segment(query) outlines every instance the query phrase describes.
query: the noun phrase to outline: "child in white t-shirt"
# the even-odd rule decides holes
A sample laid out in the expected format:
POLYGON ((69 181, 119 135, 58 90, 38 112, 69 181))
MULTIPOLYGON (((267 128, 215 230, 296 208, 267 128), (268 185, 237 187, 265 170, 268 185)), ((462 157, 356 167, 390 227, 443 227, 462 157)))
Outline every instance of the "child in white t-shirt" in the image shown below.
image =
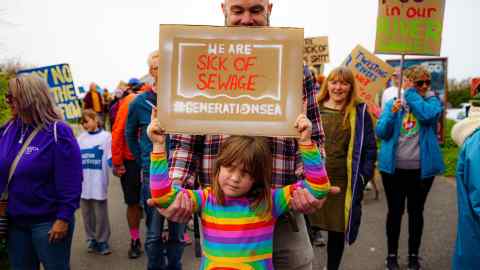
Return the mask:
POLYGON ((83 179, 80 206, 83 219, 88 246, 88 252, 95 252, 99 254, 106 255, 110 254, 111 252, 108 242, 110 235, 110 226, 108 214, 107 194, 109 179, 109 166, 111 169, 111 134, 101 129, 100 120, 97 114, 92 110, 88 109, 83 112, 81 123, 85 131, 77 139, 81 150, 83 173, 83 179))

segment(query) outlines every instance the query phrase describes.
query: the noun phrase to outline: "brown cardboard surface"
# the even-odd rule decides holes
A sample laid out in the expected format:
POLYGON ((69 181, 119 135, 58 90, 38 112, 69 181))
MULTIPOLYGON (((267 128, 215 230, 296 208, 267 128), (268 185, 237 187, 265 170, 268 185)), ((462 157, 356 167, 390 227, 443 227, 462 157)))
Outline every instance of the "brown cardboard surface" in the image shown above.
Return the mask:
POLYGON ((304 62, 309 66, 314 66, 324 64, 329 62, 329 56, 328 37, 324 36, 319 37, 305 38, 304 43, 304 62))
POLYGON ((360 45, 357 45, 345 61, 344 64, 350 68, 354 74, 357 87, 357 96, 369 106, 369 110, 375 115, 379 115, 380 109, 375 99, 376 94, 384 89, 387 83, 394 71, 394 68, 364 48, 360 45))
POLYGON ((428 55, 439 56, 440 53, 445 5, 445 0, 379 0, 379 5, 377 21, 377 27, 375 49, 375 53, 389 54, 422 55, 428 55))
POLYGON ((303 29, 295 28, 249 27, 228 27, 181 25, 160 25, 160 44, 159 82, 157 86, 159 115, 161 124, 168 133, 207 134, 227 134, 269 136, 296 136, 297 131, 293 128, 295 119, 302 110, 302 61, 303 29))

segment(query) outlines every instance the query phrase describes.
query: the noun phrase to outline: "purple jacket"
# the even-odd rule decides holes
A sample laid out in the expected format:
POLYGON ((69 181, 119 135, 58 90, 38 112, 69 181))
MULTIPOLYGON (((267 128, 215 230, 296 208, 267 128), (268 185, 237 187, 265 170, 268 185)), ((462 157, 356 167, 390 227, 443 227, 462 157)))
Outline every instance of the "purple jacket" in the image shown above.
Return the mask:
MULTIPOLYGON (((82 179, 82 166, 79 146, 70 127, 65 122, 57 122, 54 129, 54 123, 45 127, 36 135, 20 160, 9 185, 9 193, 7 213, 13 222, 30 224, 53 221, 59 219, 72 222, 75 210, 79 207, 82 179), (54 134, 56 128, 56 140, 54 134)), ((21 136, 21 123, 18 119, 10 122, 0 128, 0 193, 5 189, 10 166, 21 147, 19 140, 21 136)), ((34 128, 31 127, 25 136, 25 140, 34 128)))

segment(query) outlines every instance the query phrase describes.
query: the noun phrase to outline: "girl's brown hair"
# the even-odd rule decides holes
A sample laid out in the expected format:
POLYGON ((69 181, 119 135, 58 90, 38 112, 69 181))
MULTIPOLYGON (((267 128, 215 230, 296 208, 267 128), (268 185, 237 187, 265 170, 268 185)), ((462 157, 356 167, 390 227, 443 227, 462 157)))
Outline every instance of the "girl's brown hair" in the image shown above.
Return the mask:
POLYGON ((94 110, 90 109, 86 109, 82 111, 81 124, 82 124, 85 122, 87 122, 87 118, 95 120, 99 128, 101 125, 101 120, 97 113, 94 110))
POLYGON ((321 89, 317 97, 317 101, 320 106, 326 101, 330 99, 328 88, 328 82, 335 80, 346 82, 351 85, 351 90, 348 95, 346 102, 344 106, 341 110, 344 114, 343 122, 345 127, 348 120, 349 115, 348 114, 356 105, 356 95, 357 89, 353 73, 348 67, 344 66, 340 66, 332 70, 321 87, 321 89))
POLYGON ((245 195, 249 198, 253 199, 252 208, 260 215, 268 213, 272 210, 271 191, 272 169, 272 155, 268 144, 265 138, 261 137, 241 136, 231 136, 223 143, 214 164, 213 171, 213 175, 212 190, 217 202, 222 205, 225 203, 225 196, 219 184, 218 178, 221 166, 225 167, 230 166, 234 163, 240 164, 244 166, 244 170, 247 171, 254 181, 251 190, 245 195))

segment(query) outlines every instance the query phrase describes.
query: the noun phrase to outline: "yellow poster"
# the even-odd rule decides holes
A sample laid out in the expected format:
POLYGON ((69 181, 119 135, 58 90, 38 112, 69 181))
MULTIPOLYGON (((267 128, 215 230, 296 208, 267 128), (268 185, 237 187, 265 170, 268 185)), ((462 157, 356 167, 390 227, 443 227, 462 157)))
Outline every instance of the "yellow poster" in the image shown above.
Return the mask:
POLYGON ((445 0, 379 0, 379 5, 377 21, 377 27, 375 49, 375 53, 388 54, 425 55, 439 56, 441 46, 445 0))

